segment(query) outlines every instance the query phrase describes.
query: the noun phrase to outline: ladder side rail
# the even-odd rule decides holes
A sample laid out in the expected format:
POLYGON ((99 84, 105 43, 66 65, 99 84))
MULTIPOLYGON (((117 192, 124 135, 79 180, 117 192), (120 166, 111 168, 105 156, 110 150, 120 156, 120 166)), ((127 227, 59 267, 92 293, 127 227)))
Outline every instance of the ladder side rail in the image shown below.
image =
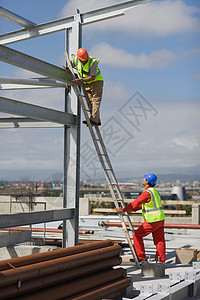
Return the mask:
MULTIPOLYGON (((85 105, 79 90, 78 87, 75 86, 78 95, 82 106, 83 109, 84 107, 84 113, 85 115, 88 119, 87 121, 94 145, 98 155, 101 164, 104 172, 104 174, 110 190, 112 198, 113 198, 115 205, 116 208, 119 207, 116 197, 116 196, 112 187, 112 183, 106 169, 106 166, 101 154, 99 145, 98 144, 92 127, 90 121, 88 123, 89 118, 86 110, 85 105)), ((137 255, 130 237, 129 232, 126 225, 126 220, 125 222, 124 217, 122 214, 118 214, 127 240, 136 264, 138 268, 140 267, 138 261, 137 255)), ((134 230, 131 222, 128 213, 125 213, 128 221, 129 227, 129 229, 130 227, 133 234, 134 230)), ((102 143, 102 138, 100 134, 100 139, 99 139, 102 143)), ((104 145, 104 149, 102 148, 103 152, 106 149, 104 145)), ((107 155, 107 150, 105 153, 105 158, 107 155)), ((99 128, 95 126, 96 130, 97 129, 99 128)), ((112 167, 111 164, 109 165, 112 167)), ((113 170, 112 168, 110 169, 113 170)))
POLYGON ((96 130, 98 137, 100 141, 103 152, 104 152, 107 163, 111 171, 111 175, 113 179, 113 181, 116 186, 118 195, 120 199, 124 206, 125 208, 125 205, 122 194, 119 188, 118 183, 118 182, 114 173, 111 162, 108 155, 106 148, 101 135, 99 128, 97 126, 96 130))
MULTIPOLYGON (((105 163, 102 157, 99 145, 97 142, 92 126, 89 120, 88 113, 87 115, 87 110, 85 109, 85 105, 79 90, 77 87, 77 93, 79 97, 82 107, 84 110, 85 117, 87 117, 88 119, 87 121, 94 145, 97 153, 104 172, 105 177, 107 182, 113 199, 115 204, 115 207, 119 207, 116 197, 116 196, 112 187, 112 183, 107 171, 105 163)), ((140 267, 138 261, 137 255, 136 253, 127 228, 126 223, 122 214, 118 214, 127 240, 136 264, 138 268, 140 267)), ((131 228, 132 234, 134 231, 128 212, 126 216, 128 220, 129 228, 131 228)), ((100 137, 100 143, 102 142, 102 138, 99 134, 98 137, 100 137)), ((106 151, 104 152, 106 157, 107 155, 107 151, 106 151)), ((97 129, 99 127, 95 126, 96 130, 97 129)), ((106 149, 104 145, 104 149, 103 147, 102 150, 106 149)), ((113 174, 113 171, 110 173, 113 174)), ((111 164, 109 165, 112 167, 111 164)), ((110 169, 113 170, 112 168, 110 169)))
MULTIPOLYGON (((103 152, 104 152, 107 163, 109 166, 111 170, 111 175, 116 185, 116 189, 123 208, 126 206, 121 192, 119 187, 118 182, 114 173, 107 151, 104 143, 100 132, 97 126, 96 130, 98 137, 100 141, 103 152)), ((125 211, 125 215, 127 219, 128 225, 129 223, 129 227, 134 233, 134 229, 131 221, 130 218, 129 214, 126 212, 125 211)))
MULTIPOLYGON (((120 213, 118 213, 119 218, 121 222, 122 226, 123 229, 128 243, 132 254, 135 261, 137 267, 140 268, 139 261, 138 263, 138 258, 134 248, 133 243, 129 234, 129 231, 127 227, 126 223, 124 219, 124 216, 120 213)), ((115 195, 114 190, 113 190, 111 185, 109 183, 109 187, 111 194, 111 195, 114 201, 116 208, 119 207, 118 202, 115 195)), ((110 179, 107 173, 106 168, 104 171, 107 182, 110 182, 110 179)), ((132 234, 134 231, 130 230, 132 234)), ((131 224, 132 226, 132 223, 131 224)))

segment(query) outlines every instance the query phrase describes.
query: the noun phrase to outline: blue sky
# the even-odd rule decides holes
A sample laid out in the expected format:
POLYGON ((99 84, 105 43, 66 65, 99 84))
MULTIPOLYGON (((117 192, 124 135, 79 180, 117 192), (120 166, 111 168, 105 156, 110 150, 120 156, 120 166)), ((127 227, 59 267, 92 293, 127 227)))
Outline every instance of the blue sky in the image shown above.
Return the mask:
MULTIPOLYGON (((200 164, 199 148, 200 144, 199 122, 200 94, 200 5, 199 0, 155 0, 128 11, 124 16, 83 27, 83 45, 93 57, 97 57, 100 61, 100 66, 105 82, 104 95, 101 107, 102 133, 106 141, 113 165, 118 177, 132 177, 149 172, 160 174, 175 172, 185 168, 192 173, 193 168, 200 164), (129 116, 131 107, 139 117, 129 116), (137 107, 139 103, 146 107, 146 112, 137 107), (113 130, 116 135, 105 135, 109 130, 113 130)), ((50 174, 62 171, 63 135, 62 129, 10 129, 0 131, 0 138, 2 142, 0 153, 1 164, 0 179, 7 176, 45 179, 50 174)), ((75 14, 77 7, 83 12, 118 3, 125 1, 107 0, 100 1, 94 0, 87 1, 73 0, 46 1, 1 0, 0 5, 38 24, 75 14)), ((34 39, 8 45, 9 47, 60 66, 64 65, 64 31, 34 39)), ((0 91, 2 96, 26 102, 63 110, 65 92, 61 89, 41 90, 0 91)), ((81 127, 81 178, 98 178, 103 176, 94 153, 90 162, 85 160, 84 152, 92 143, 86 128, 81 127)), ((0 62, 1 76, 20 77, 30 77, 34 74, 0 62)), ((0 34, 19 29, 18 25, 0 18, 0 34)))

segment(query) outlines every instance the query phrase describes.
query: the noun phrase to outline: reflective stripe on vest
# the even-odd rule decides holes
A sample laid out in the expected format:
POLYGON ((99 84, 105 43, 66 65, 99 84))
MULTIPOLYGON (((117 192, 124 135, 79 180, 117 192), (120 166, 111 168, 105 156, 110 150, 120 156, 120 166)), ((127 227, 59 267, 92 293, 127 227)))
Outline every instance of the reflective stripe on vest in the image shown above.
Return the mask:
MULTIPOLYGON (((160 210, 164 208, 160 207, 156 207, 156 203, 155 198, 153 192, 148 189, 148 191, 151 195, 152 196, 153 204, 154 208, 150 209, 145 208, 141 210, 143 211, 141 212, 150 212, 160 210)), ((145 191, 147 191, 146 189, 145 191)))
POLYGON ((142 214, 145 220, 149 223, 165 220, 165 216, 163 210, 159 193, 153 188, 151 188, 144 191, 148 192, 151 196, 151 200, 149 202, 142 204, 142 214))
MULTIPOLYGON (((74 62, 75 65, 78 71, 78 72, 82 78, 86 78, 86 77, 90 76, 90 72, 89 71, 92 66, 95 62, 98 64, 99 60, 97 59, 95 59, 89 56, 89 58, 86 64, 84 65, 82 65, 81 61, 77 58, 79 57, 75 57, 74 62)), ((84 84, 88 84, 93 82, 96 81, 103 81, 103 79, 100 71, 97 65, 97 72, 95 79, 89 82, 85 82, 84 84)))

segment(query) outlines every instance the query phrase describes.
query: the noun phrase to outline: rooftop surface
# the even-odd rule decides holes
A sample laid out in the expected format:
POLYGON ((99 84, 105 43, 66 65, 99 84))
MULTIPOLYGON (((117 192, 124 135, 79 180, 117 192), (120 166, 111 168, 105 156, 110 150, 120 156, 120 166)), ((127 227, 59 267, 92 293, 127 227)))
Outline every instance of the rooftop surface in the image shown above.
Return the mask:
MULTIPOLYGON (((123 298, 124 300, 129 299, 147 299, 152 300, 147 296, 141 296, 141 285, 152 285, 153 292, 157 293, 158 288, 158 284, 165 284, 169 283, 171 287, 171 284, 169 278, 169 274, 173 274, 174 277, 176 274, 180 273, 180 280, 184 281, 186 272, 193 272, 193 268, 192 264, 176 264, 176 250, 181 248, 192 249, 197 249, 197 251, 200 251, 200 230, 196 229, 171 229, 165 228, 166 252, 165 277, 153 277, 143 276, 141 270, 135 267, 134 262, 130 262, 130 258, 132 258, 130 248, 123 248, 122 256, 123 262, 120 266, 127 270, 127 276, 131 278, 132 282, 132 286, 128 289, 126 297, 123 298)), ((90 235, 90 238, 104 239, 107 238, 125 240, 123 229, 114 227, 104 228, 99 227, 94 223, 95 217, 92 218, 82 218, 80 225, 81 229, 85 228, 89 229, 90 225, 94 231, 94 235, 90 235)), ((145 237, 144 240, 146 255, 149 262, 153 264, 156 251, 151 235, 145 237)), ((176 300, 191 299, 200 299, 200 277, 199 280, 199 291, 198 296, 192 297, 187 297, 183 296, 179 293, 179 299, 176 295, 176 300)), ((157 295, 157 299, 165 299, 163 298, 158 296, 157 295)), ((100 219, 108 218, 110 217, 102 217, 102 215, 100 219)), ((170 299, 174 299, 173 297, 170 299)))
MULTIPOLYGON (((155 294, 158 289, 158 284, 163 283, 170 283, 169 278, 169 274, 174 274, 180 273, 181 279, 182 281, 185 277, 185 272, 192 272, 193 270, 192 264, 176 264, 175 261, 176 254, 176 250, 180 248, 195 249, 200 250, 200 230, 173 230, 166 232, 166 254, 165 277, 153 277, 143 276, 141 270, 136 268, 133 264, 129 263, 123 263, 122 265, 127 271, 128 277, 131 277, 133 285, 132 292, 130 288, 127 293, 127 297, 134 298, 142 299, 141 296, 142 295, 138 296, 141 290, 141 285, 152 285, 153 291, 155 294)), ((155 247, 150 236, 144 240, 147 258, 149 258, 151 263, 155 254, 155 247)), ((128 248, 123 250, 123 255, 124 261, 131 254, 128 248)), ((200 291, 198 295, 194 298, 190 297, 181 299, 200 299, 200 291)), ((147 299, 144 296, 143 299, 147 299)))

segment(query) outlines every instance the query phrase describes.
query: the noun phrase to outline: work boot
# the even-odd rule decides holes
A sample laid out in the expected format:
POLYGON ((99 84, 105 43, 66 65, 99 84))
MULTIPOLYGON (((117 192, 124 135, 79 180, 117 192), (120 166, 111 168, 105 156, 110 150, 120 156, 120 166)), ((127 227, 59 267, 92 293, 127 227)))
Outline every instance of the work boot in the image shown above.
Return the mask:
POLYGON ((101 126, 101 122, 99 122, 97 123, 91 120, 90 119, 91 124, 97 126, 101 126))
POLYGON ((140 266, 149 262, 145 259, 143 260, 138 260, 138 262, 140 266))

